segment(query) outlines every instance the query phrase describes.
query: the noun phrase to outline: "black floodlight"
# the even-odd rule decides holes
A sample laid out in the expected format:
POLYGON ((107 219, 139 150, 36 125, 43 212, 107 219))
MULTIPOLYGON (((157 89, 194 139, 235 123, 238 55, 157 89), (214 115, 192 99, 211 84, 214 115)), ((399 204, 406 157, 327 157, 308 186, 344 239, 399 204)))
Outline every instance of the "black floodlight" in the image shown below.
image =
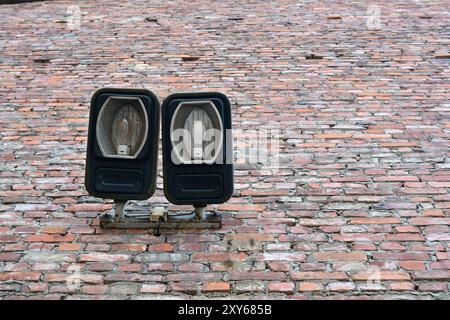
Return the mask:
POLYGON ((211 92, 203 93, 184 93, 172 94, 164 100, 162 108, 162 133, 164 192, 167 199, 174 204, 191 204, 198 208, 202 208, 209 204, 216 204, 225 202, 230 198, 233 192, 233 155, 231 133, 231 109, 229 100, 224 94, 211 92))
POLYGON ((96 92, 92 98, 91 103, 87 149, 85 184, 87 190, 91 195, 102 198, 109 198, 121 202, 129 200, 142 200, 147 199, 154 193, 156 186, 156 177, 159 129, 160 105, 158 100, 152 92, 142 89, 121 89, 105 88, 96 92))

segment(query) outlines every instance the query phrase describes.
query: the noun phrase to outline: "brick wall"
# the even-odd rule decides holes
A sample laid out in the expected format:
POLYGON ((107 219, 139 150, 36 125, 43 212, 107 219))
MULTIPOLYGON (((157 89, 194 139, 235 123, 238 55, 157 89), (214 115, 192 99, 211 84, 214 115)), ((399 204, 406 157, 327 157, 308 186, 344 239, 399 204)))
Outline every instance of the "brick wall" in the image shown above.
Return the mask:
MULTIPOLYGON (((67 299, 86 298, 244 297, 303 298, 449 298, 450 120, 448 70, 450 61, 447 17, 443 1, 284 1, 258 2, 193 0, 188 2, 108 1, 50 1, 0 6, 0 277, 0 299, 43 298, 67 299), (218 231, 168 232, 157 238, 145 230, 113 231, 99 228, 98 215, 111 209, 112 203, 88 196, 83 186, 89 101, 93 92, 102 86, 143 87, 153 90, 161 100, 171 92, 209 90, 223 91, 232 99, 234 127, 242 129, 279 128, 281 138, 278 171, 265 170, 264 163, 236 165, 234 198, 219 207, 224 216, 224 227, 218 231)), ((147 209, 154 204, 168 204, 161 191, 162 177, 158 177, 158 192, 148 201, 131 203, 130 210, 147 209)))

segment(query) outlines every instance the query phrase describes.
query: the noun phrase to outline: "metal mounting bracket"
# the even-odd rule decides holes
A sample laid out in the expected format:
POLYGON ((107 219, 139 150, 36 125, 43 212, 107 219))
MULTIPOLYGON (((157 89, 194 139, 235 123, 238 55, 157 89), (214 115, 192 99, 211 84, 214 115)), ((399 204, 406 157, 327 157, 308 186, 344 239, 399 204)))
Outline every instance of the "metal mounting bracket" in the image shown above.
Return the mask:
POLYGON ((190 214, 168 215, 166 221, 152 221, 150 213, 146 219, 126 216, 124 209, 126 202, 120 201, 115 201, 115 216, 113 216, 109 213, 100 216, 100 227, 107 229, 159 229, 163 230, 174 229, 219 229, 222 225, 222 218, 220 213, 214 212, 205 212, 205 207, 196 207, 194 212, 190 214))

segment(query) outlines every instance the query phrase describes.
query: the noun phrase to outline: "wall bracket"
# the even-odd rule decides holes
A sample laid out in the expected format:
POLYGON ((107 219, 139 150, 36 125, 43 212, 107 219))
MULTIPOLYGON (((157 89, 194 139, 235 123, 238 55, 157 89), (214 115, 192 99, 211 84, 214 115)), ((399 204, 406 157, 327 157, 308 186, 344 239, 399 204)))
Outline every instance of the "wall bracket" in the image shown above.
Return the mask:
POLYGON ((149 214, 147 219, 132 217, 128 217, 124 212, 124 208, 125 203, 121 202, 116 202, 116 206, 120 207, 116 209, 116 216, 110 213, 103 214, 100 218, 100 227, 107 229, 159 229, 163 230, 174 229, 219 229, 222 225, 222 218, 220 213, 214 212, 202 212, 201 217, 198 213, 198 208, 192 214, 183 214, 171 215, 169 214, 166 221, 151 221, 151 214, 149 214))

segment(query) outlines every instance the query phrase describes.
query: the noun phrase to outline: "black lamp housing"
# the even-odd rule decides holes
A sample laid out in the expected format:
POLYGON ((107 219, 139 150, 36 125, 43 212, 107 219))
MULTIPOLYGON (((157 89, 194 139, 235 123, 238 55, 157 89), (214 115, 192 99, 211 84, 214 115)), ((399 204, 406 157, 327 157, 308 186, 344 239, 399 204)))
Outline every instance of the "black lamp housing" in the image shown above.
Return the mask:
POLYGON ((127 89, 105 88, 97 91, 93 96, 91 102, 87 148, 85 182, 85 186, 88 192, 95 197, 108 198, 120 201, 133 200, 144 200, 150 198, 156 188, 158 144, 160 116, 160 104, 157 98, 151 91, 143 89, 127 89))
POLYGON ((201 92, 199 93, 179 93, 168 96, 164 101, 162 107, 162 140, 163 162, 164 192, 166 197, 171 203, 179 205, 190 204, 199 207, 226 202, 233 195, 233 155, 231 133, 232 126, 230 102, 224 94, 215 92, 201 92))

